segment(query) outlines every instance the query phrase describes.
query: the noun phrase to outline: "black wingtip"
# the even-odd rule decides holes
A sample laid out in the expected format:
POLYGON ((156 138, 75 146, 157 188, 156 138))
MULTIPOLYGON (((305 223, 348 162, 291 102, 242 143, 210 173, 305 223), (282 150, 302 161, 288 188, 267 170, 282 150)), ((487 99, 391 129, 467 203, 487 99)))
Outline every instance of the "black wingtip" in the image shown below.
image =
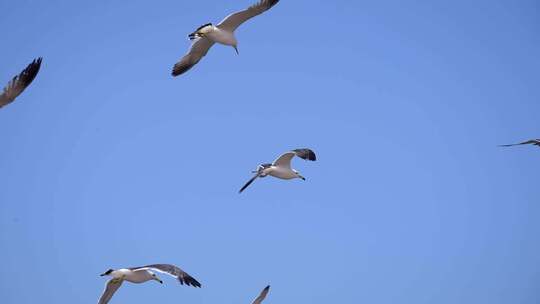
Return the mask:
POLYGON ((181 60, 180 62, 174 65, 172 70, 171 75, 174 77, 176 77, 185 73, 191 69, 194 65, 193 64, 189 65, 184 64, 183 65, 181 60))
POLYGON ((179 280, 180 284, 190 286, 197 288, 201 288, 202 285, 197 280, 190 276, 186 277, 187 278, 178 277, 178 282, 179 280))
POLYGON ((311 161, 316 161, 316 155, 313 150, 312 150, 308 148, 302 148, 300 149, 296 149, 292 150, 296 153, 296 155, 302 158, 303 159, 311 161))
POLYGON ((272 7, 278 3, 280 1, 278 0, 269 0, 270 3, 270 7, 272 7))
POLYGON ((40 66, 42 62, 43 57, 42 59, 42 57, 38 57, 34 59, 31 64, 32 65, 40 66))
POLYGON ((188 70, 186 69, 185 69, 176 65, 175 65, 172 70, 171 75, 174 77, 176 77, 182 74, 188 70))
POLYGON ((313 152, 315 151, 309 150, 309 154, 308 159, 311 161, 316 161, 317 157, 316 159, 316 154, 313 152))
POLYGON ((28 86, 35 78, 39 72, 41 65, 42 61, 42 57, 39 57, 35 59, 23 70, 23 72, 19 75, 14 78, 18 78, 23 82, 24 86, 28 86))

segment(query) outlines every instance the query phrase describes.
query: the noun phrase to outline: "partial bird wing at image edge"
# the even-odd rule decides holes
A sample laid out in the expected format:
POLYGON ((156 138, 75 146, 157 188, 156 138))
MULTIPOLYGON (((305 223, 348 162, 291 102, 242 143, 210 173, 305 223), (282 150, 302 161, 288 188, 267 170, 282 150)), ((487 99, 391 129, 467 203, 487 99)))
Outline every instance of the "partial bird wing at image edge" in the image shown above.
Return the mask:
POLYGON ((104 291, 98 303, 99 304, 104 304, 108 303, 114 294, 119 288, 122 284, 124 280, 116 279, 112 279, 107 282, 107 283, 104 291))

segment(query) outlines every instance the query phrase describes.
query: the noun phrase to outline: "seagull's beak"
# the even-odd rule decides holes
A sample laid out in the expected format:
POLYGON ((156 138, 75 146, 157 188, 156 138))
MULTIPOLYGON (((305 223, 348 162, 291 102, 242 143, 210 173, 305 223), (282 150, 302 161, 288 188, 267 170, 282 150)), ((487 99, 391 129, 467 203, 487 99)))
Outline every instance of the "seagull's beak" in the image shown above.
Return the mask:
POLYGON ((163 281, 160 279, 156 277, 155 278, 153 278, 161 284, 163 284, 163 281))
POLYGON ((298 175, 299 178, 305 181, 306 179, 306 178, 300 175, 298 175))
POLYGON ((238 56, 239 54, 239 52, 237 46, 233 46, 237 54, 238 56))
POLYGON ((103 273, 99 275, 102 277, 107 275, 105 274, 107 273, 103 273))

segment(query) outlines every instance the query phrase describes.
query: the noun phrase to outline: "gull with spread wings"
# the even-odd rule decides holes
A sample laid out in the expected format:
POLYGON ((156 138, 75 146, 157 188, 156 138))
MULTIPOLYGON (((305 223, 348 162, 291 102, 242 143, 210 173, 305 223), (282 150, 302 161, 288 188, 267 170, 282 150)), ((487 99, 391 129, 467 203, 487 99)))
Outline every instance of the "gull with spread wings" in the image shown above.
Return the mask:
POLYGON ((177 76, 186 72, 199 62, 207 53, 214 43, 219 43, 225 45, 232 46, 238 54, 237 41, 234 32, 241 24, 254 17, 261 14, 272 7, 280 1, 278 0, 260 0, 260 1, 244 10, 233 13, 229 15, 218 24, 216 26, 211 23, 204 24, 194 32, 188 35, 189 39, 193 41, 188 53, 183 56, 173 67, 172 75, 177 76))
POLYGON ((13 78, 4 89, 0 97, 0 108, 14 101, 16 97, 20 95, 31 83, 39 72, 42 60, 42 57, 36 59, 31 63, 18 75, 13 78))
POLYGON ((256 179, 265 177, 269 175, 275 177, 288 180, 289 179, 299 178, 305 181, 305 178, 296 170, 291 168, 291 161, 294 156, 297 156, 301 158, 306 160, 315 161, 316 157, 315 153, 311 150, 306 148, 296 149, 285 153, 278 157, 274 162, 270 164, 268 163, 259 165, 256 171, 252 171, 256 174, 239 190, 240 193, 246 189, 256 179))
POLYGON ((200 288, 201 284, 191 276, 176 266, 169 264, 153 264, 139 267, 125 268, 116 270, 110 269, 100 276, 111 276, 112 278, 107 282, 106 287, 98 303, 99 304, 107 304, 109 301, 122 284, 124 280, 133 283, 141 283, 154 280, 160 283, 164 283, 153 271, 167 274, 176 278, 183 285, 191 286, 200 288))

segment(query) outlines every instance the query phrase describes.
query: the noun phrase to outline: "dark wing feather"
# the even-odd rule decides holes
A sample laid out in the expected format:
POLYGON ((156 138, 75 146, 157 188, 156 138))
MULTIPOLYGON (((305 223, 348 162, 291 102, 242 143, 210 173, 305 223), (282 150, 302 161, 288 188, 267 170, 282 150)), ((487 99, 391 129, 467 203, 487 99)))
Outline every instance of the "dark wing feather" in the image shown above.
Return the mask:
POLYGON ((260 176, 260 173, 257 173, 239 190, 239 193, 241 193, 250 185, 260 176))
POLYGON ((177 278, 179 282, 183 285, 191 286, 200 288, 201 284, 194 278, 184 271, 178 267, 174 265, 168 264, 151 264, 153 265, 148 265, 140 267, 128 268, 131 270, 136 270, 144 268, 150 268, 160 272, 165 273, 177 278))
POLYGON ((34 80, 40 69, 42 58, 40 57, 35 59, 18 75, 13 78, 4 89, 2 94, 0 96, 0 108, 14 101, 14 99, 22 93, 30 84, 34 80))
POLYGON ((533 140, 529 140, 524 142, 512 144, 500 145, 500 147, 508 147, 520 145, 525 145, 530 144, 540 146, 540 139, 537 139, 533 140))
POLYGON ((316 160, 316 156, 314 152, 310 149, 304 148, 302 149, 297 149, 293 150, 297 156, 301 158, 307 160, 314 161, 316 160))

